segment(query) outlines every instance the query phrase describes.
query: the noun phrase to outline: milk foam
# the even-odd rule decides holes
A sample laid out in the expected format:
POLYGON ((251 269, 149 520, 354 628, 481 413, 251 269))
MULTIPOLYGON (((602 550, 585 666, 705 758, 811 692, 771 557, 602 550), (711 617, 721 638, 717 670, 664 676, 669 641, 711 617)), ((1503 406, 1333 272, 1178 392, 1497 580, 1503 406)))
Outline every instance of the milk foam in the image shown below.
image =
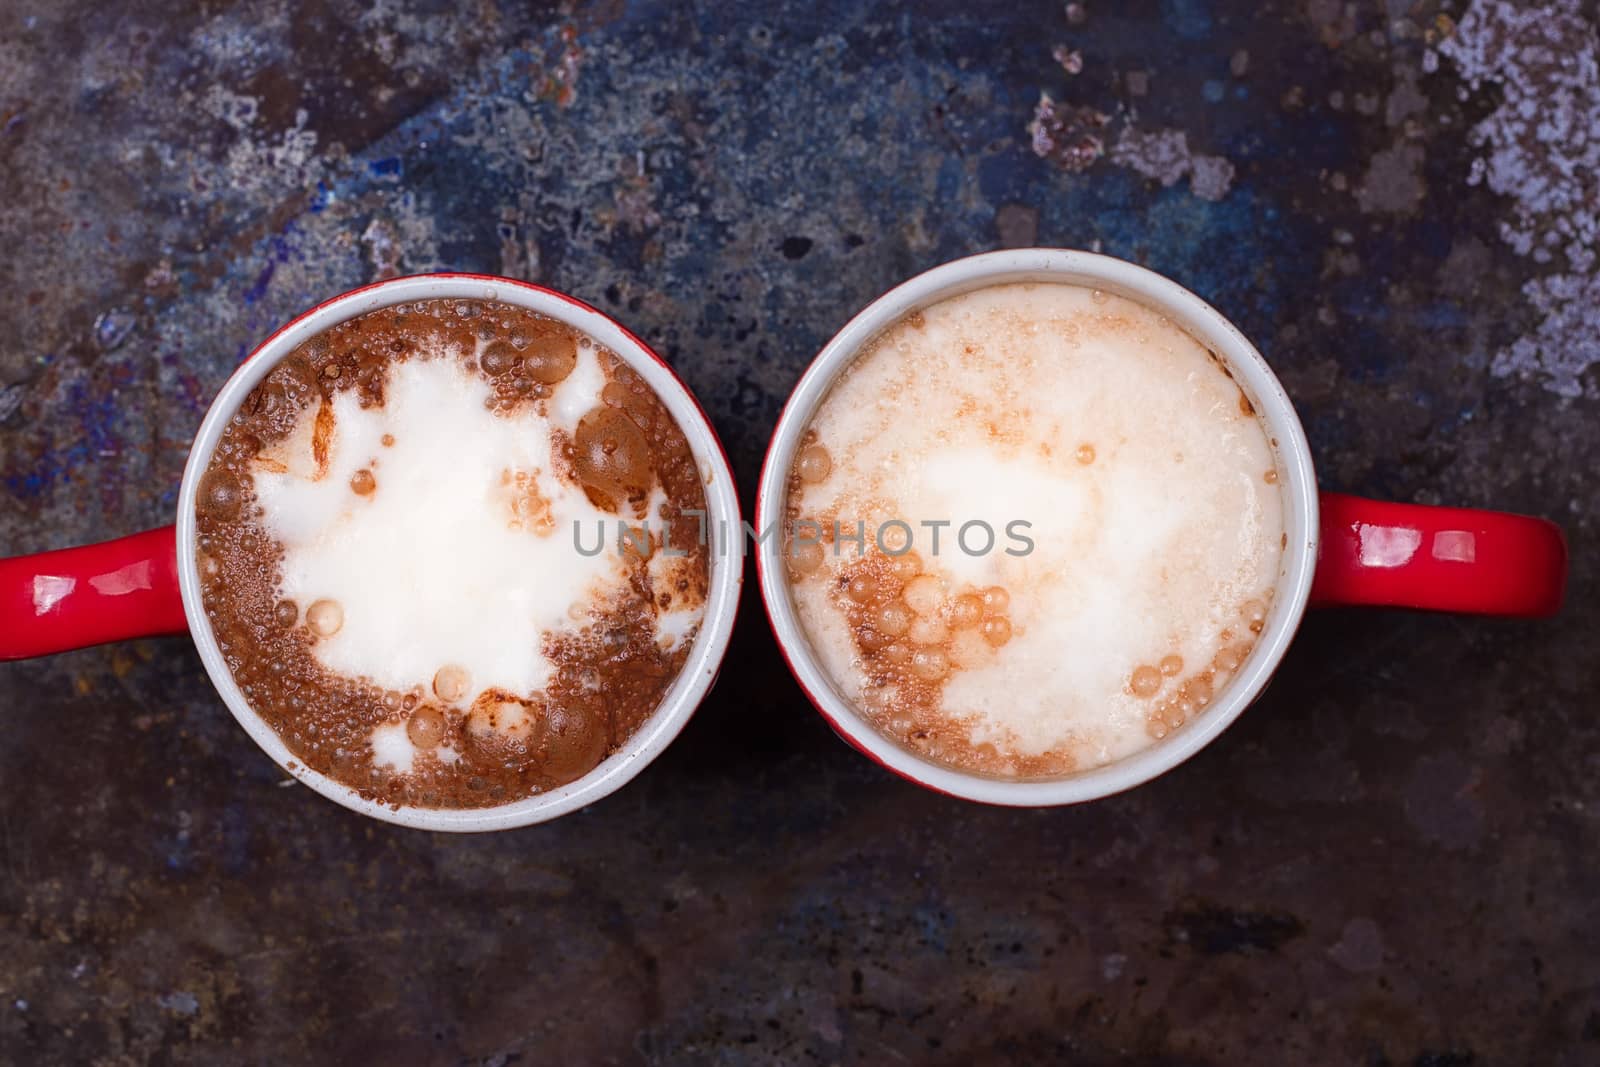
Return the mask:
MULTIPOLYGON (((646 566, 656 598, 655 635, 658 646, 665 651, 674 651, 697 632, 704 613, 704 603, 697 597, 686 603, 676 587, 680 571, 686 566, 683 556, 659 550, 648 559, 646 566), (661 599, 664 594, 668 599, 664 605, 661 599)), ((664 508, 670 502, 667 495, 658 485, 652 492, 648 505, 645 527, 652 537, 664 539, 673 525, 665 518, 664 508)), ((678 523, 692 533, 698 534, 698 524, 694 516, 685 516, 678 523)))
MULTIPOLYGON (((319 470, 310 446, 316 410, 305 411, 295 433, 258 463, 254 478, 264 528, 284 546, 280 594, 302 606, 328 598, 344 609, 341 629, 314 644, 314 655, 330 671, 395 690, 428 689, 437 669, 450 663, 466 669, 470 678, 467 700, 489 686, 527 695, 546 686, 555 667, 540 651, 546 633, 575 630, 626 580, 621 559, 610 550, 588 558, 574 549, 573 523, 615 522, 552 469, 552 423, 571 423, 596 404, 606 380, 593 351, 584 346, 575 372, 554 389, 549 418, 527 407, 508 418, 489 411, 490 385, 452 358, 415 358, 389 365, 384 406, 363 409, 354 390, 340 391, 331 399, 334 429, 325 470, 319 470), (548 507, 547 522, 513 524, 516 493, 505 477, 521 473, 548 507), (365 496, 352 489, 352 475, 370 469, 377 487, 365 496)), ((397 767, 409 766, 409 746, 402 728, 397 736, 373 737, 379 758, 397 767)))
POLYGON ((374 763, 388 768, 398 773, 411 773, 416 755, 416 748, 407 735, 406 725, 402 722, 380 725, 371 731, 371 742, 374 754, 374 763))
MULTIPOLYGON (((1243 632, 1239 605, 1269 594, 1279 568, 1283 518, 1271 447, 1261 426, 1241 404, 1241 391, 1192 337, 1138 304, 1073 286, 1041 284, 995 286, 945 301, 892 328, 839 379, 811 424, 833 462, 827 478, 800 488, 800 515, 874 527, 890 518, 910 522, 924 567, 956 587, 1003 586, 1010 594, 1011 639, 983 664, 955 669, 941 686, 939 711, 965 728, 967 742, 1023 756, 1070 749, 1079 767, 1111 761, 1152 743, 1146 728, 1150 702, 1129 692, 1132 671, 1175 654, 1194 668, 1210 663, 1225 644, 1223 631, 1243 632), (960 525, 985 520, 997 535, 993 551, 970 556, 955 543, 960 525), (1035 546, 1027 555, 1005 531, 1019 519, 1035 546), (934 556, 923 521, 950 520, 934 556)), ((793 595, 801 622, 823 665, 848 698, 863 704, 892 702, 894 694, 873 693, 838 592, 840 571, 856 557, 848 544, 839 557, 830 552, 819 575, 796 582, 793 595)), ((985 538, 975 528, 968 543, 980 550, 985 538)))

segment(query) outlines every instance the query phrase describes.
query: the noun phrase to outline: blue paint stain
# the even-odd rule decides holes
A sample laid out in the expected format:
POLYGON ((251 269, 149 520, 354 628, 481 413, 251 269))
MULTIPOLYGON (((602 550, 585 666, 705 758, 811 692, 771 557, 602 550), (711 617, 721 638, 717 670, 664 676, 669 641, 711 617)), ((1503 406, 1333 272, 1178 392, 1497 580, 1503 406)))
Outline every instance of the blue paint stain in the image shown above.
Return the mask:
POLYGON ((49 483, 43 471, 35 470, 22 475, 14 475, 6 477, 6 485, 13 495, 25 498, 35 498, 42 494, 44 490, 49 483))
POLYGON ((931 907, 920 907, 915 910, 913 914, 923 944, 941 953, 948 951, 953 924, 951 917, 944 911, 931 907))
POLYGON ((271 238, 267 249, 268 255, 267 261, 251 285, 243 294, 243 299, 246 305, 254 305, 264 297, 274 275, 277 264, 287 262, 291 254, 292 248, 286 237, 295 230, 295 223, 291 220, 286 226, 283 235, 277 235, 271 238))
POLYGON ((1007 150, 984 156, 979 161, 977 167, 977 178, 981 195, 990 202, 995 203, 1021 200, 1026 196, 1028 179, 1038 170, 1038 159, 1018 145, 1007 150))
POLYGON ((276 260, 269 260, 265 265, 250 288, 244 292, 243 299, 248 306, 256 303, 264 296, 276 268, 276 260))
POLYGON ((320 214, 328 207, 335 198, 334 193, 325 181, 318 180, 316 191, 308 204, 308 210, 313 214, 320 214))
POLYGON ((1202 0, 1163 0, 1162 7, 1163 19, 1167 26, 1180 37, 1191 40, 1196 40, 1209 36, 1213 28, 1213 21, 1207 4, 1202 0))
MULTIPOLYGON (((246 804, 235 802, 227 805, 223 813, 221 831, 221 859, 223 868, 231 874, 246 874, 251 868, 252 861, 251 850, 252 833, 251 808, 246 804)), ((277 776, 276 770, 268 771, 264 767, 256 776, 257 780, 263 782, 275 780, 277 776)), ((267 761, 257 761, 259 765, 267 761)))
MULTIPOLYGON (((98 487, 106 501, 106 511, 115 511, 122 484, 130 472, 124 464, 107 462, 110 458, 131 455, 125 441, 142 435, 143 427, 129 428, 138 415, 120 393, 139 379, 131 363, 105 363, 106 374, 97 380, 83 375, 64 383, 59 416, 74 428, 76 435, 71 444, 42 454, 39 465, 25 472, 6 476, 4 484, 16 497, 30 499, 46 496, 58 487, 74 485, 77 469, 90 465, 98 472, 91 488, 98 487)), ((81 513, 87 505, 87 498, 81 495, 73 499, 81 513)))

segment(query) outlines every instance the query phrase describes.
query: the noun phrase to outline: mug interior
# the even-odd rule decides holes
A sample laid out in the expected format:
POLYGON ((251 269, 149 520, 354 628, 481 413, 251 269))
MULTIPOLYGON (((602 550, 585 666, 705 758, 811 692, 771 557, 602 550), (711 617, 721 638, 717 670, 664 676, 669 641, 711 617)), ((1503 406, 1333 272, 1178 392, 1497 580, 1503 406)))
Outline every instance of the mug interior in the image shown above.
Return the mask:
POLYGON ((202 602, 196 554, 195 502, 198 484, 227 423, 249 392, 284 358, 305 341, 348 319, 395 304, 438 298, 495 301, 516 305, 563 322, 593 338, 643 376, 680 426, 700 467, 709 520, 739 529, 740 513, 731 470, 713 428, 691 393, 668 366, 638 338, 596 309, 565 295, 511 279, 469 274, 436 274, 392 279, 349 292, 312 309, 281 328, 251 354, 217 394, 192 444, 180 490, 177 536, 180 587, 191 631, 209 677, 236 719, 264 751, 299 781, 343 806, 384 821, 429 830, 482 831, 513 828, 549 820, 602 798, 634 777, 674 739, 712 684, 731 635, 742 575, 738 554, 710 552, 710 587, 703 623, 684 666, 654 712, 623 745, 582 778, 547 793, 488 808, 456 809, 391 806, 362 797, 356 790, 306 766, 250 706, 225 663, 202 602))
POLYGON ((1286 541, 1263 632, 1240 669, 1202 714, 1157 742, 1121 760, 1064 776, 1038 779, 1010 779, 962 771, 931 760, 879 732, 836 687, 811 648, 794 610, 780 538, 763 538, 756 550, 761 591, 782 651, 809 699, 847 741, 893 772, 937 791, 987 803, 1023 806, 1057 805, 1097 799, 1140 784, 1183 762, 1225 729, 1266 685, 1299 624, 1308 599, 1317 552, 1318 522, 1316 484, 1308 443, 1286 392, 1254 346, 1221 314, 1185 288, 1143 267, 1100 254, 1058 249, 1021 249, 978 255, 944 264, 901 284, 865 308, 825 346, 802 377, 778 421, 763 469, 756 502, 757 529, 764 530, 783 513, 788 477, 802 435, 836 379, 875 336, 912 312, 963 293, 1000 284, 1034 282, 1078 285, 1122 296, 1163 314, 1219 357, 1249 400, 1268 436, 1279 473, 1286 541))

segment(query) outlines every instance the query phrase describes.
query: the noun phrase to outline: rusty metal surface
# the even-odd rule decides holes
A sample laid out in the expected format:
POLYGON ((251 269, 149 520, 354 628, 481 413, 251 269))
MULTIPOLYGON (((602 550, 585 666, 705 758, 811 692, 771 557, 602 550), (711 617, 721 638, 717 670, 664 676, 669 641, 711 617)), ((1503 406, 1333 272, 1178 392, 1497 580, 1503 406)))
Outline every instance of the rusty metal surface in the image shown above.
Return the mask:
POLYGON ((370 823, 289 784, 226 715, 186 640, 144 641, 0 668, 0 1061, 19 1063, 241 1062, 819 1064, 1153 1063, 1580 1064, 1600 1061, 1600 829, 1595 531, 1600 398, 1600 80, 1593 4, 1203 4, 668 4, 140 3, 5 3, 0 20, 0 553, 40 550, 170 522, 186 446, 212 393, 249 348, 297 310, 376 276, 449 267, 528 277, 590 299, 659 347, 705 401, 748 494, 784 394, 821 343, 867 300, 922 267, 1006 243, 1098 247, 1166 272, 1214 302, 1255 338, 1296 399, 1330 490, 1541 512, 1566 524, 1575 554, 1569 609, 1551 623, 1497 623, 1404 613, 1312 617, 1269 694, 1208 751, 1156 784, 1077 810, 1005 811, 948 801, 888 777, 834 739, 788 679, 751 592, 720 685, 675 746, 623 793, 549 826, 478 838, 431 836, 370 823))

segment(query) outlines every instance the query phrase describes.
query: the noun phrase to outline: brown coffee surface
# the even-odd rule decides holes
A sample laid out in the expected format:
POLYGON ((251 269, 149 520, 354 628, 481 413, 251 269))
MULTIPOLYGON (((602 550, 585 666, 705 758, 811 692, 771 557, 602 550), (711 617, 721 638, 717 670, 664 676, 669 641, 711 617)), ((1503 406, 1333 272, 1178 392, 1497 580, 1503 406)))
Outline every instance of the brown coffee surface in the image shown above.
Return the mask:
MULTIPOLYGON (((311 457, 323 467, 335 433, 333 398, 353 393, 363 409, 383 406, 390 369, 411 360, 450 360, 491 385, 489 409, 502 420, 544 413, 559 383, 572 372, 579 346, 597 347, 564 324, 508 304, 435 299, 381 309, 342 323, 302 344, 251 391, 229 422, 200 482, 196 510, 201 598, 224 660, 247 701, 304 764, 386 804, 451 808, 493 807, 559 787, 584 776, 642 726, 683 667, 694 637, 668 643, 657 636, 657 614, 706 602, 710 557, 692 512, 706 508, 699 470, 682 431, 651 388, 620 359, 596 348, 606 385, 572 435, 530 418, 529 425, 552 434, 552 473, 622 523, 643 523, 649 494, 665 493, 657 515, 665 521, 619 560, 626 574, 614 592, 566 628, 545 632, 537 649, 554 667, 549 683, 536 692, 471 691, 469 680, 446 665, 422 664, 434 684, 397 690, 330 670, 316 656, 317 643, 342 625, 341 607, 326 601, 302 603, 281 596, 285 546, 271 534, 256 492, 255 471, 270 470, 315 405, 311 457), (400 772, 374 754, 374 729, 400 725, 417 752, 408 771, 400 772)), ((510 521, 541 529, 539 493, 513 485, 510 521)), ((382 480, 363 470, 349 480, 356 496, 383 491, 382 480)))

